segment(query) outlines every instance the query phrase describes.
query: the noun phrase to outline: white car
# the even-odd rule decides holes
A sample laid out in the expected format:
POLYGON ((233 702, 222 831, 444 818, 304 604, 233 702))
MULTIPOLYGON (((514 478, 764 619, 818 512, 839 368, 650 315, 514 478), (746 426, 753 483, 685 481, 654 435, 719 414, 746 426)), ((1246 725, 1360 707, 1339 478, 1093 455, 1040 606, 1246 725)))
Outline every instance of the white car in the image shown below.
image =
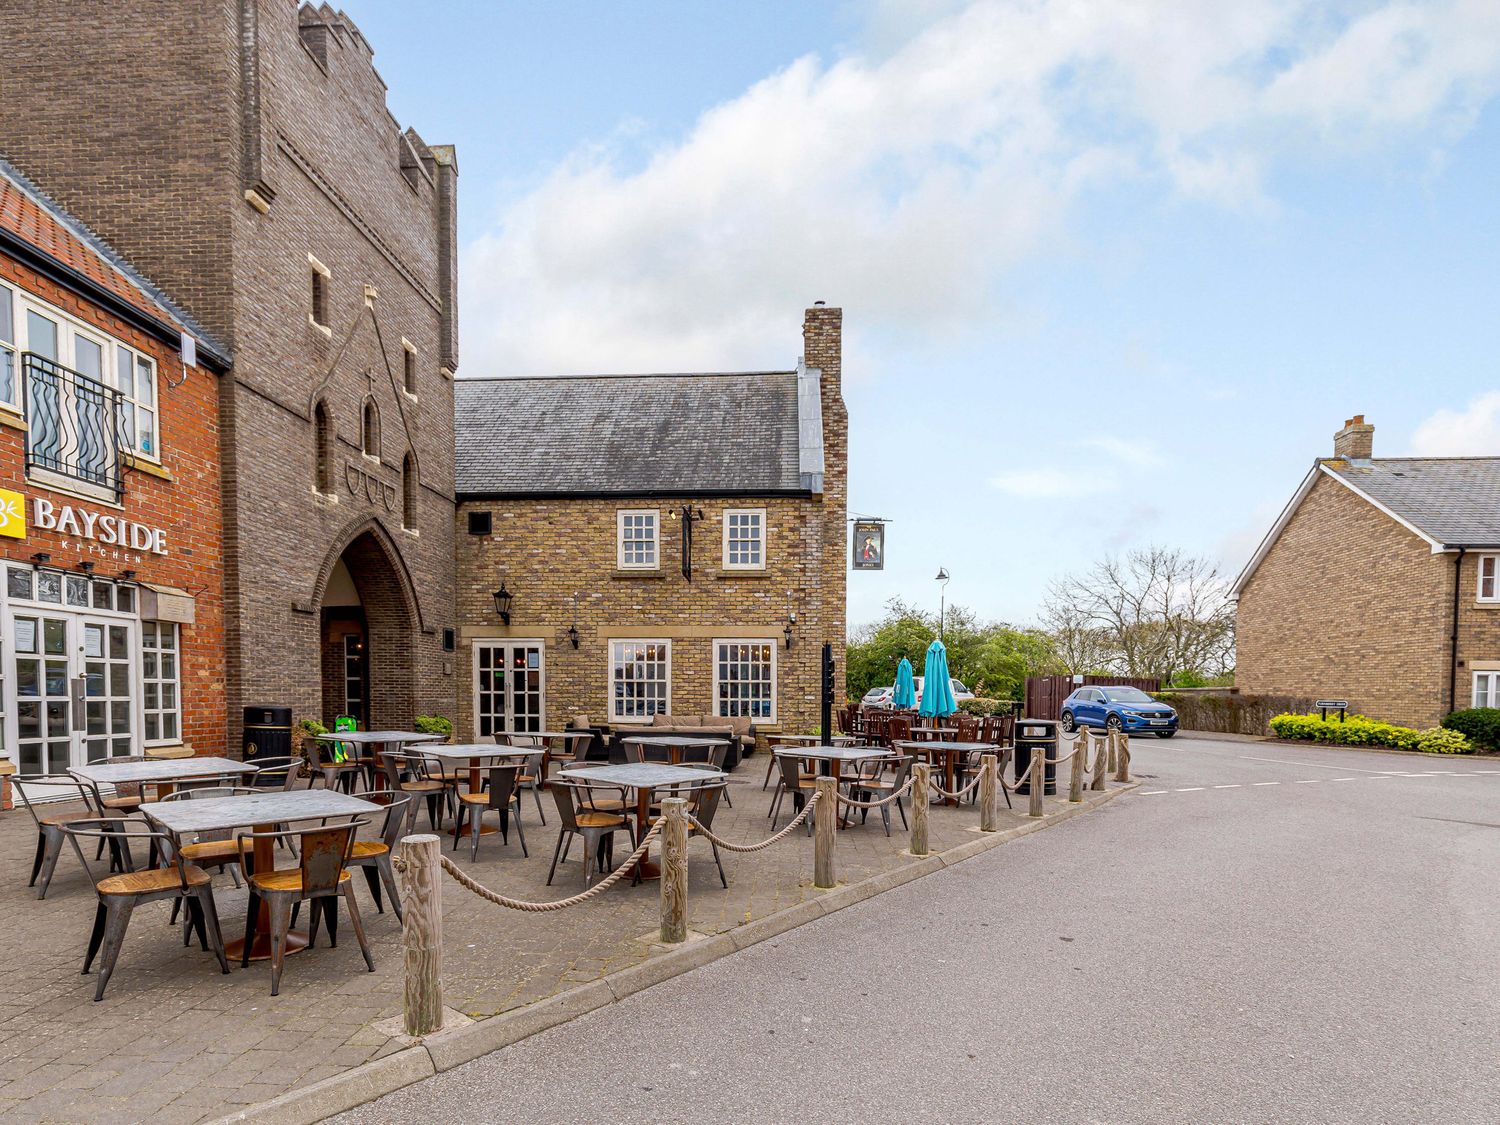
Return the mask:
MULTIPOLYGON (((885 708, 891 707, 894 695, 894 686, 884 686, 870 689, 861 700, 861 706, 885 708)), ((950 677, 950 684, 956 703, 975 698, 974 694, 955 678, 950 677)), ((914 679, 916 702, 920 705, 925 677, 917 675, 914 679)))

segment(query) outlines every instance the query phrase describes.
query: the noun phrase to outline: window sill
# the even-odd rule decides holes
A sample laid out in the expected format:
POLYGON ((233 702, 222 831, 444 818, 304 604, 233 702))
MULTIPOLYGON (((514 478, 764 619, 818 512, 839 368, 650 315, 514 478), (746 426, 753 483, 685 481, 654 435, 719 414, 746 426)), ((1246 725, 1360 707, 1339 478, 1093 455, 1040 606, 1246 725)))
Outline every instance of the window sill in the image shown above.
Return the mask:
POLYGON ((127 454, 125 458, 125 464, 127 468, 170 482, 174 480, 172 473, 160 464, 127 454))
POLYGON ((155 744, 148 744, 144 749, 145 757, 152 759, 173 759, 188 758, 194 756, 195 752, 192 746, 179 741, 174 742, 155 744))
POLYGON ((123 504, 114 499, 114 491, 101 487, 95 488, 84 482, 34 465, 26 473, 26 479, 31 483, 55 492, 91 502, 97 505, 124 512, 123 504))
POLYGON ((0 405, 0 426, 12 428, 22 432, 29 432, 29 425, 21 413, 6 405, 0 405))
POLYGON ((659 569, 652 570, 648 569, 626 569, 616 568, 611 575, 612 579, 619 580, 662 580, 666 578, 666 574, 659 569))
POLYGON ((1474 608, 1482 610, 1500 610, 1500 599, 1492 600, 1476 600, 1473 604, 1474 608))
POLYGON ((732 569, 719 570, 713 573, 712 577, 717 581, 758 580, 766 580, 771 576, 765 568, 744 570, 732 569))
POLYGON ((312 313, 308 313, 308 324, 325 337, 331 340, 332 334, 331 326, 325 325, 316 320, 312 313))

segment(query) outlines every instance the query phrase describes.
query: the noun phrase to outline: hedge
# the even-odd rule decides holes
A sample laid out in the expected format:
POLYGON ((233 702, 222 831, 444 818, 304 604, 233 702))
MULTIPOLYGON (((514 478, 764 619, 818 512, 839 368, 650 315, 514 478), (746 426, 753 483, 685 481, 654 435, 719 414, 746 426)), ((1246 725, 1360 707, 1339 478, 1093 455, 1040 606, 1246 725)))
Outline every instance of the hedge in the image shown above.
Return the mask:
POLYGON ((1500 753, 1500 708, 1474 708, 1454 711, 1442 720, 1442 727, 1462 734, 1480 751, 1490 753, 1500 753))
POLYGON ((1235 693, 1182 693, 1166 691, 1154 694, 1154 698, 1171 706, 1176 710, 1181 728, 1186 730, 1263 736, 1267 733, 1269 720, 1278 714, 1300 712, 1312 709, 1314 698, 1282 695, 1255 695, 1235 693))
POLYGON ((1475 748, 1458 732, 1435 727, 1420 731, 1383 722, 1360 715, 1350 715, 1341 723, 1337 718, 1323 719, 1319 713, 1277 715, 1270 720, 1270 728, 1279 738, 1345 745, 1367 745, 1388 747, 1394 749, 1453 754, 1470 752, 1475 748))

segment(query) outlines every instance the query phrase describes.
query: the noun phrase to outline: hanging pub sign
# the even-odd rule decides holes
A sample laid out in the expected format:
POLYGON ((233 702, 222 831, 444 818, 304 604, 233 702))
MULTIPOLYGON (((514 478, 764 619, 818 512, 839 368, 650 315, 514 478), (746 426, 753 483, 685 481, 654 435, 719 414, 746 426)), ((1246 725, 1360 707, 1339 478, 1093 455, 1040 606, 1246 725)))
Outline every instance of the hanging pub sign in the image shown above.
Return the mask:
POLYGON ((884 563, 884 548, 885 526, 884 522, 856 520, 853 524, 853 570, 883 571, 884 563))

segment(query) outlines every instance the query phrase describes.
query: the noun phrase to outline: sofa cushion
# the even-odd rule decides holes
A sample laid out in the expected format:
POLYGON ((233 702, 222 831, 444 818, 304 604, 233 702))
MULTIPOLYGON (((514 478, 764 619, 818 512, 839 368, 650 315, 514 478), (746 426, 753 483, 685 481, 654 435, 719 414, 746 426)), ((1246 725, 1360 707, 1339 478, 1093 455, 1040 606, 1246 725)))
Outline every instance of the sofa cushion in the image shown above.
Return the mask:
POLYGON ((749 716, 736 716, 726 719, 735 734, 739 736, 749 735, 752 721, 749 716))

